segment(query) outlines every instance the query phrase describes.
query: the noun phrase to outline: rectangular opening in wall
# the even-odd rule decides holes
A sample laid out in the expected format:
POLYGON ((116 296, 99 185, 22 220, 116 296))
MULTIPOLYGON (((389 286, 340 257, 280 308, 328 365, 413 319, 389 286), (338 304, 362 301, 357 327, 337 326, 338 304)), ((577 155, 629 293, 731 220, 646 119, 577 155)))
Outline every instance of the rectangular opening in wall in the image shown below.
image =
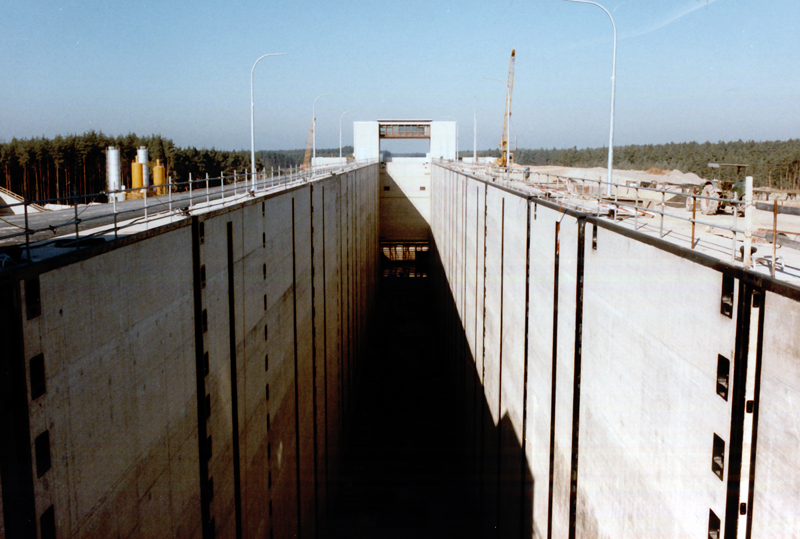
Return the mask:
POLYGON ((380 246, 381 252, 382 277, 428 278, 429 258, 429 244, 425 242, 406 242, 402 243, 388 242, 382 242, 380 246))
POLYGON ((204 244, 205 234, 205 229, 204 222, 200 222, 199 225, 199 242, 201 245, 204 244))
POLYGON ((26 315, 28 320, 38 317, 41 313, 40 292, 40 283, 38 276, 24 281, 25 295, 26 315))
POLYGON ((49 436, 49 431, 47 429, 35 439, 35 453, 37 477, 41 478, 51 467, 51 458, 49 436))
POLYGON ((720 539, 721 522, 718 516, 711 509, 709 512, 709 520, 708 539, 720 539))
POLYGON ((212 539, 216 538, 216 532, 215 517, 211 517, 211 518, 206 524, 206 536, 212 539))
POLYGON ((40 518, 41 539, 56 539, 56 534, 54 512, 54 506, 50 505, 44 512, 40 518))
POLYGON ((730 368, 730 361, 722 355, 718 355, 717 376, 717 394, 723 398, 726 402, 728 399, 729 376, 730 368))
POLYGON ((430 151, 430 139, 426 138, 405 138, 403 139, 381 139, 379 149, 382 155, 382 162, 389 162, 396 158, 424 158, 430 151))
POLYGON ((716 476, 723 481, 725 448, 725 441, 716 434, 714 434, 713 445, 712 470, 716 476))
POLYGON ((720 313, 732 319, 734 296, 734 280, 733 276, 723 274, 720 313))
POLYGON ((205 265, 201 265, 200 269, 200 273, 201 289, 205 289, 206 285, 206 269, 205 265))
POLYGON ((35 400, 46 392, 45 369, 43 354, 38 354, 30 360, 29 366, 30 370, 31 399, 35 400))

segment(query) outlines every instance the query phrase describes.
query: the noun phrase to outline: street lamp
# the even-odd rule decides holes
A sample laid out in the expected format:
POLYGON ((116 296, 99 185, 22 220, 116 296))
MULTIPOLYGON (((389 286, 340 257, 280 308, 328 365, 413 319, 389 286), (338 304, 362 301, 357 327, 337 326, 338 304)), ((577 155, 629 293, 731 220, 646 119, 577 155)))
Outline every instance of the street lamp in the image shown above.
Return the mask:
POLYGON ((253 87, 253 76, 254 70, 259 61, 268 56, 274 56, 283 55, 286 53, 270 53, 262 56, 255 61, 251 70, 251 136, 251 168, 253 187, 255 191, 255 178, 256 174, 254 148, 254 110, 253 87))
POLYGON ((595 2, 588 0, 564 0, 571 2, 590 4, 597 6, 605 12, 611 21, 613 30, 613 45, 612 72, 611 83, 612 81, 611 98, 610 129, 609 140, 608 163, 608 174, 607 197, 611 197, 611 187, 613 180, 613 145, 614 123, 615 91, 616 52, 617 39, 615 22, 610 12, 603 6, 595 2))
POLYGON ((446 116, 444 117, 452 119, 455 122, 456 126, 456 156, 455 161, 458 162, 458 157, 459 137, 458 122, 456 118, 451 116, 446 116))
POLYGON ((342 119, 344 115, 352 111, 345 111, 341 114, 340 118, 339 133, 339 157, 341 161, 342 155, 342 119))
POLYGON ((474 148, 473 164, 477 166, 477 129, 476 116, 476 112, 473 106, 473 113, 474 135, 473 149, 474 148))
POLYGON ((312 108, 312 149, 312 161, 311 165, 313 170, 316 153, 316 127, 315 123, 316 119, 315 114, 315 109, 316 101, 320 98, 324 96, 328 96, 333 94, 321 94, 315 98, 312 108))

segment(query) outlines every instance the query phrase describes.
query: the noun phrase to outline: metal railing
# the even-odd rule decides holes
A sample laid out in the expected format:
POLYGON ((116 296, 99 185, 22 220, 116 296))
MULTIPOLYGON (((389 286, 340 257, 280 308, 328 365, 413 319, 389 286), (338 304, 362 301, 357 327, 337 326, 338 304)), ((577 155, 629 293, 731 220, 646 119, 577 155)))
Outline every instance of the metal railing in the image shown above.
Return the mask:
MULTIPOLYGON (((31 244, 49 238, 38 238, 42 233, 74 228, 74 232, 66 235, 73 238, 71 243, 78 247, 88 237, 113 233, 116 239, 120 232, 143 223, 147 226, 149 220, 156 218, 188 216, 193 210, 207 210, 243 198, 307 183, 334 173, 345 172, 377 162, 377 159, 319 166, 305 169, 298 167, 265 169, 254 174, 247 172, 218 177, 192 178, 185 182, 173 182, 170 177, 167 183, 135 188, 33 201, 25 200, 17 203, 0 205, 0 215, 9 211, 15 215, 0 216, 0 222, 16 231, 8 233, 0 233, 0 245, 23 245, 24 238, 25 257, 30 260, 31 244), (63 210, 73 209, 68 219, 64 211, 31 211, 31 208, 45 208, 56 204, 63 210), (78 204, 80 199, 96 201, 108 200, 107 203, 78 204)), ((64 240, 64 234, 54 239, 64 240)))
POLYGON ((634 229, 639 230, 646 227, 648 223, 640 224, 640 217, 659 218, 658 237, 663 238, 671 233, 672 229, 665 230, 665 218, 691 223, 690 245, 694 250, 700 241, 696 233, 697 226, 731 232, 730 260, 744 262, 748 256, 737 248, 741 236, 747 237, 748 233, 772 244, 772 255, 760 256, 755 261, 769 266, 774 277, 776 265, 782 265, 781 257, 776 256, 776 247, 778 242, 777 213, 777 202, 774 207, 773 231, 764 235, 756 235, 746 229, 740 215, 744 215, 745 201, 735 198, 722 198, 704 195, 698 192, 703 186, 683 186, 680 191, 643 185, 612 182, 613 198, 605 197, 606 188, 610 184, 604 180, 573 177, 534 171, 526 172, 517 168, 510 170, 486 164, 473 165, 444 160, 437 160, 440 164, 458 167, 477 177, 540 198, 552 199, 561 206, 585 213, 608 217, 614 220, 632 219, 634 229), (731 207, 730 220, 727 224, 719 219, 710 220, 702 216, 701 203, 704 199, 721 207, 731 207), (682 213, 668 210, 667 198, 679 199, 682 213), (643 197, 642 193, 656 193, 656 199, 643 197))

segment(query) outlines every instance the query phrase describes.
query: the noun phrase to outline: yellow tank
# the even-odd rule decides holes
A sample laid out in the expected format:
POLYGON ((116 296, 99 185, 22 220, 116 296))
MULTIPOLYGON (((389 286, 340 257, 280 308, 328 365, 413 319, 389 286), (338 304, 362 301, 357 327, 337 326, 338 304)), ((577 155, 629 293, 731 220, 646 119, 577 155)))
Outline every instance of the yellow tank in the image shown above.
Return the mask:
POLYGON ((156 163, 153 167, 153 185, 156 186, 156 191, 158 195, 162 195, 166 193, 166 188, 163 186, 166 184, 165 177, 165 168, 162 164, 160 159, 156 159, 156 163))
POLYGON ((132 188, 135 189, 143 187, 143 164, 138 161, 138 155, 132 163, 132 188))

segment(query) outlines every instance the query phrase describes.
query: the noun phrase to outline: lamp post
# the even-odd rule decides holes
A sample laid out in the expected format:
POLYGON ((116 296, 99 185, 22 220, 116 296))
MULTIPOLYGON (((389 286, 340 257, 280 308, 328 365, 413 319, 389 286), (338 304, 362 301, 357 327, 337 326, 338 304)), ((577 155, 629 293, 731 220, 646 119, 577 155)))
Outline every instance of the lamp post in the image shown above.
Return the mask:
POLYGON ((315 114, 315 109, 316 101, 320 98, 324 96, 328 96, 333 94, 321 94, 315 98, 312 108, 312 161, 311 166, 313 171, 316 154, 316 127, 315 123, 316 119, 315 114))
POLYGON ((254 148, 254 109, 253 86, 253 76, 254 70, 259 61, 268 56, 274 56, 283 55, 286 53, 270 53, 272 54, 267 54, 260 57, 256 60, 251 69, 251 83, 250 88, 251 92, 251 168, 253 188, 255 191, 255 178, 256 174, 254 148))
POLYGON ((474 148, 473 164, 477 166, 477 129, 476 116, 476 112, 473 106, 473 113, 474 135, 473 149, 474 148))
POLYGON ((610 12, 604 7, 598 3, 588 0, 564 0, 571 2, 590 4, 597 6, 607 14, 612 23, 613 35, 612 75, 611 80, 612 84, 611 95, 610 130, 609 139, 608 162, 608 174, 607 197, 611 197, 611 187, 613 180, 613 145, 614 123, 615 95, 616 48, 617 42, 616 25, 610 12))
POLYGON ((339 157, 341 161, 342 155, 342 120, 344 115, 352 111, 345 111, 341 114, 340 118, 339 129, 339 157))

